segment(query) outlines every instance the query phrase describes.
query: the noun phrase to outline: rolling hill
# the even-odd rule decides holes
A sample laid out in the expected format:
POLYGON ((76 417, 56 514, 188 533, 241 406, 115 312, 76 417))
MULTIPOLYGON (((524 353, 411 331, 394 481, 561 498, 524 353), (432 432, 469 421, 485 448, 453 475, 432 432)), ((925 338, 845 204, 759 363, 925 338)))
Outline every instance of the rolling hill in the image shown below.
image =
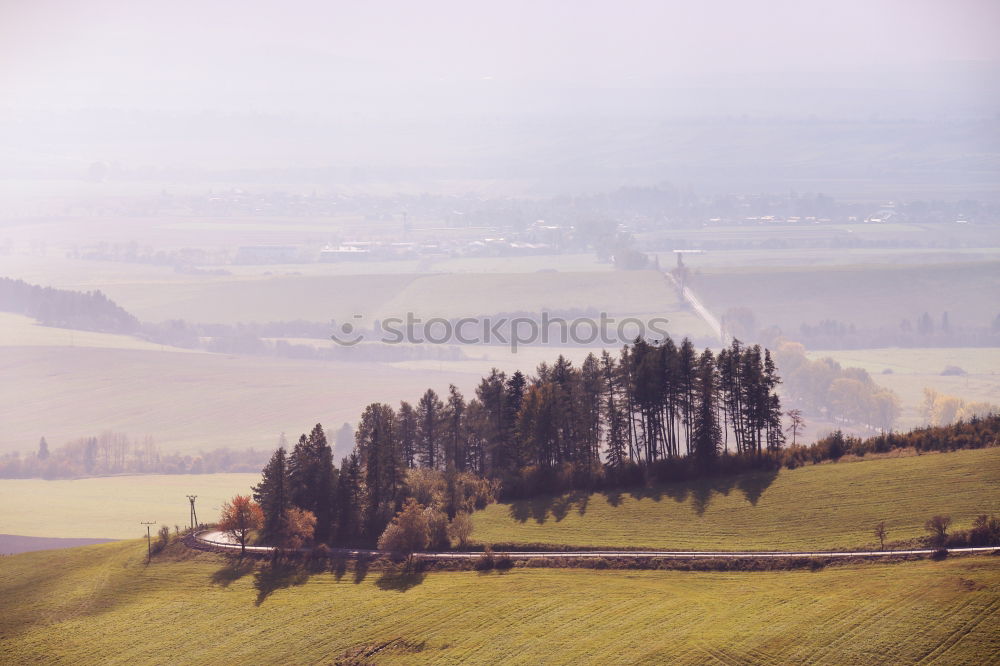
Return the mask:
POLYGON ((125 542, 0 558, 0 650, 9 662, 175 663, 181 653, 186 663, 250 662, 259 663, 665 663, 927 663, 982 664, 1000 651, 1000 570, 991 556, 889 564, 843 566, 816 571, 709 573, 669 571, 607 571, 516 568, 505 573, 443 572, 404 575, 361 568, 320 572, 239 565, 218 555, 171 549, 146 566, 144 542, 125 542))
POLYGON ((876 542, 871 532, 877 522, 885 519, 891 542, 925 535, 924 522, 934 514, 951 514, 958 529, 968 528, 977 513, 1000 513, 1000 447, 949 453, 820 464, 776 472, 761 472, 668 484, 630 491, 588 494, 583 492, 492 505, 474 515, 474 539, 484 543, 548 544, 581 547, 635 547, 684 550, 712 550, 853 549, 876 542))

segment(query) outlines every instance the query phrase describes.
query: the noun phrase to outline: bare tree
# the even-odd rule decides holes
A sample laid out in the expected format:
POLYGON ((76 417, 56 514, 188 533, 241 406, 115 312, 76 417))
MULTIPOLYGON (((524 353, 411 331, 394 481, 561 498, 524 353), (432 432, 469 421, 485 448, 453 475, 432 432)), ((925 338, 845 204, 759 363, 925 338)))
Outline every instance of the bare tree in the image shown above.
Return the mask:
POLYGON ((790 432, 792 436, 792 445, 796 445, 797 435, 805 429, 805 422, 800 409, 793 409, 786 412, 786 416, 790 419, 790 425, 786 428, 786 432, 790 432))
POLYGON ((946 515, 935 515, 925 523, 925 529, 932 533, 932 538, 935 544, 939 546, 944 546, 947 540, 947 532, 952 522, 951 516, 946 515))
POLYGON ((887 532, 886 525, 884 519, 875 526, 873 533, 879 539, 880 543, 880 549, 883 550, 885 549, 885 540, 887 536, 887 532))

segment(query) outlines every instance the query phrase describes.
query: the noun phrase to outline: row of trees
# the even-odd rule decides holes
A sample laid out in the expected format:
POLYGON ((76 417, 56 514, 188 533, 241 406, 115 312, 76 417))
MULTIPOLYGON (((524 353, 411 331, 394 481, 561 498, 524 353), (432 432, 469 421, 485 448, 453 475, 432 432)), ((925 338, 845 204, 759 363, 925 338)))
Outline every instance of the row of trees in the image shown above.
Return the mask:
POLYGON ((547 469, 572 464, 583 477, 603 464, 614 470, 629 463, 647 465, 659 460, 690 456, 709 466, 723 452, 755 454, 782 446, 781 407, 776 391, 780 380, 769 352, 757 346, 745 347, 737 341, 717 355, 707 349, 699 354, 687 338, 678 347, 669 337, 661 343, 636 342, 623 348, 617 358, 606 351, 599 357, 590 353, 578 368, 561 356, 551 365, 542 362, 531 379, 518 370, 509 376, 495 369, 480 381, 474 398, 467 401, 453 384, 444 399, 429 388, 414 405, 404 400, 397 410, 383 403, 369 405, 362 415, 357 436, 363 450, 376 451, 392 471, 398 466, 469 471, 486 478, 509 479, 528 468, 547 469))
POLYGON ((968 402, 958 397, 941 393, 929 388, 924 388, 924 399, 921 405, 921 415, 925 418, 927 423, 933 426, 948 425, 960 421, 968 421, 974 418, 983 418, 991 414, 1000 413, 1000 406, 985 401, 977 402, 968 402))
POLYGON ((364 430, 358 429, 355 451, 342 460, 339 469, 334 463, 332 450, 321 425, 317 424, 308 435, 303 434, 289 453, 283 443, 263 468, 261 482, 253 488, 253 499, 261 507, 263 537, 268 542, 294 548, 311 541, 344 545, 374 544, 408 499, 412 499, 428 512, 426 519, 434 527, 432 545, 448 547, 449 532, 463 534, 453 523, 461 516, 483 507, 494 499, 497 485, 451 467, 446 470, 407 468, 399 451, 382 445, 387 437, 396 441, 392 435, 395 419, 379 420, 386 416, 373 406, 366 411, 368 422, 364 430))
POLYGON ((703 473, 714 469, 721 453, 732 451, 742 457, 759 457, 782 446, 781 407, 775 390, 780 381, 769 353, 758 346, 744 347, 737 341, 716 356, 710 349, 699 354, 687 338, 678 347, 669 338, 653 345, 640 339, 617 355, 588 356, 578 369, 561 355, 553 365, 541 364, 532 378, 518 371, 509 376, 495 369, 478 384, 475 397, 468 401, 453 384, 444 399, 429 388, 414 405, 403 401, 397 410, 384 402, 367 405, 355 433, 355 449, 336 467, 324 430, 318 423, 308 435, 303 434, 290 452, 282 444, 267 464, 253 494, 263 513, 265 538, 287 544, 295 511, 307 512, 315 518, 315 541, 342 544, 371 543, 380 536, 409 497, 433 514, 427 519, 434 525, 436 512, 445 517, 444 527, 436 530, 439 542, 456 516, 486 505, 503 486, 509 495, 559 491, 567 486, 592 487, 609 475, 623 477, 626 470, 639 470, 663 461, 689 460, 703 473))
POLYGON ((77 438, 57 448, 51 448, 45 437, 40 438, 36 452, 22 455, 18 452, 0 455, 0 478, 75 478, 116 474, 191 474, 229 472, 254 472, 268 459, 268 451, 254 449, 236 450, 221 448, 195 454, 162 453, 152 437, 134 438, 122 432, 104 431, 96 436, 77 438))
POLYGON ((853 367, 845 368, 831 358, 811 359, 806 355, 804 347, 799 343, 783 341, 779 343, 775 353, 776 360, 782 367, 787 393, 794 397, 794 404, 813 414, 823 414, 833 421, 844 424, 859 425, 875 431, 887 432, 892 430, 902 410, 898 396, 892 391, 877 384, 865 369, 853 367))
POLYGON ((9 278, 0 278, 0 311, 12 312, 27 315, 46 325, 85 330, 124 333, 136 332, 139 328, 138 320, 99 291, 82 292, 44 287, 9 278))

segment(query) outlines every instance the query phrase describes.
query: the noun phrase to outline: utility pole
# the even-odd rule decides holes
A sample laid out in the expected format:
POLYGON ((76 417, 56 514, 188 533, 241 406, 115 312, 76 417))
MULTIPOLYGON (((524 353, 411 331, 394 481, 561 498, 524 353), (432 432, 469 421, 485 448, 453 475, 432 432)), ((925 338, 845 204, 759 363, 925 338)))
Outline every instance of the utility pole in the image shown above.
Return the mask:
POLYGON ((147 563, 151 562, 151 537, 150 526, 156 524, 156 521, 149 522, 143 521, 139 523, 147 526, 147 563))
POLYGON ((198 495, 186 495, 190 502, 190 516, 191 528, 193 532, 198 525, 197 518, 195 508, 195 501, 198 495))

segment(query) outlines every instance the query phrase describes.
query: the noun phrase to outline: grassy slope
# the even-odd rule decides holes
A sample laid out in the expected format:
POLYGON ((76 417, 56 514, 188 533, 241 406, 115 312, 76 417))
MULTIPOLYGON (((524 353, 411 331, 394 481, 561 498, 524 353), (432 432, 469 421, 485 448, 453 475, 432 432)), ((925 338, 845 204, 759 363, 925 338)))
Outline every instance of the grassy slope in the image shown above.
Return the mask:
POLYGON ((474 538, 484 542, 548 543, 581 546, 635 546, 672 549, 799 549, 854 548, 873 542, 872 529, 879 520, 886 519, 890 540, 907 539, 925 534, 922 525, 934 513, 952 514, 958 528, 969 527, 975 514, 1000 512, 1000 448, 822 465, 782 471, 775 477, 762 473, 687 483, 669 484, 634 494, 577 494, 491 506, 475 516, 474 538))
POLYGON ((279 577, 267 573, 235 570, 217 555, 197 554, 144 566, 145 544, 134 541, 0 558, 0 651, 11 661, 185 663, 329 663, 348 650, 389 644, 371 658, 378 663, 459 662, 496 663, 702 663, 713 660, 765 663, 850 663, 938 661, 950 663, 983 663, 1000 650, 1000 568, 992 557, 836 568, 816 572, 696 573, 670 571, 514 570, 506 574, 436 573, 405 579, 370 570, 366 575, 325 573, 279 577))

